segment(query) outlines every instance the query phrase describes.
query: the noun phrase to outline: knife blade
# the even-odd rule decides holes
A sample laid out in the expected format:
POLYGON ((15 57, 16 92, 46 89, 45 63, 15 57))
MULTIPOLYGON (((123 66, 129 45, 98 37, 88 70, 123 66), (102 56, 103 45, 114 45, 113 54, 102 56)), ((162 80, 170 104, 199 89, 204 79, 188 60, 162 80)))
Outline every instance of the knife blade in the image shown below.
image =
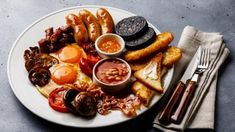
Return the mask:
POLYGON ((181 79, 176 86, 176 87, 170 99, 167 104, 161 112, 159 116, 159 122, 161 122, 163 124, 169 124, 171 121, 171 117, 173 109, 176 105, 180 98, 184 92, 186 83, 193 75, 196 69, 200 59, 201 48, 200 45, 193 57, 184 73, 181 79))
POLYGON ((196 70, 200 60, 201 52, 202 48, 199 46, 197 50, 189 64, 180 81, 182 81, 185 85, 187 81, 187 80, 191 78, 195 72, 195 70, 196 70))

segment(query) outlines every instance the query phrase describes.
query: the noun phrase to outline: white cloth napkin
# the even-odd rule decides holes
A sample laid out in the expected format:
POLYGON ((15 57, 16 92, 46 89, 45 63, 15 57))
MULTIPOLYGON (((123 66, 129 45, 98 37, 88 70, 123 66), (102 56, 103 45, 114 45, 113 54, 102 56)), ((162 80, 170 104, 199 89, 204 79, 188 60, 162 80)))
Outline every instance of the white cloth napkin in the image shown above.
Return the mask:
POLYGON ((229 50, 225 46, 223 42, 223 36, 218 33, 209 33, 201 31, 195 28, 190 26, 186 26, 183 31, 181 37, 179 41, 178 46, 182 51, 183 55, 181 59, 175 66, 174 74, 172 82, 169 89, 172 90, 175 86, 182 76, 188 64, 192 58, 196 51, 199 46, 207 48, 210 48, 211 52, 210 57, 210 64, 208 70, 204 72, 200 79, 193 98, 191 102, 181 123, 177 125, 172 123, 168 125, 164 125, 158 122, 158 114, 153 123, 155 128, 165 131, 183 131, 186 129, 209 129, 214 130, 214 120, 215 104, 215 100, 217 80, 217 73, 219 68, 225 60, 229 53, 229 50))

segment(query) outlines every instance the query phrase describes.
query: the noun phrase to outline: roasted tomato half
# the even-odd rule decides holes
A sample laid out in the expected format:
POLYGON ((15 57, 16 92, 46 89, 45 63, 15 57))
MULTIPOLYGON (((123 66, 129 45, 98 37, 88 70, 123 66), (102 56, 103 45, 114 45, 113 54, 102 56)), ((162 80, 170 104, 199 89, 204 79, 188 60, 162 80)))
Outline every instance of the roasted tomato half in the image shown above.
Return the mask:
POLYGON ((89 64, 87 59, 83 58, 81 58, 79 62, 79 66, 80 66, 82 72, 91 77, 92 75, 92 69, 89 64))
POLYGON ((94 54, 88 54, 87 57, 88 63, 92 68, 100 59, 101 61, 101 57, 97 54, 96 55, 94 54))
POLYGON ((48 98, 49 104, 51 107, 52 108, 57 111, 62 112, 69 112, 68 108, 65 106, 65 103, 63 99, 64 95, 64 94, 67 90, 67 88, 58 88, 54 90, 50 93, 48 98))

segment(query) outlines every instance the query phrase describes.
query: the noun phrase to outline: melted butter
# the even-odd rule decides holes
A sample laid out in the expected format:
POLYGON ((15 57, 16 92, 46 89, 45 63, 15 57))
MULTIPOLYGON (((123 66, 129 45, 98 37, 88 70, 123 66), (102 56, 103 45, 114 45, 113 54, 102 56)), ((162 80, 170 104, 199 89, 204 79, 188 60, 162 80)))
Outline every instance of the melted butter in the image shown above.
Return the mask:
POLYGON ((144 69, 144 73, 143 71, 145 77, 148 78, 155 80, 159 79, 158 78, 157 73, 157 64, 154 64, 152 61, 151 63, 147 65, 144 69))

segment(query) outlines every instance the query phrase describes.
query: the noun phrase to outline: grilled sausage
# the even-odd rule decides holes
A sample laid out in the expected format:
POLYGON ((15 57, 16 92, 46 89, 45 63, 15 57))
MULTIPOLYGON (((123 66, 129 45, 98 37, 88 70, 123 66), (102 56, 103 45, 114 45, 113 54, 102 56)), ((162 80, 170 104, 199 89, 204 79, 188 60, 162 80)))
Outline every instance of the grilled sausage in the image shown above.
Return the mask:
POLYGON ((82 9, 84 10, 80 10, 79 15, 81 16, 82 20, 86 26, 88 30, 88 34, 91 41, 94 42, 95 42, 95 41, 101 34, 101 30, 100 25, 98 21, 94 15, 90 12, 88 10, 82 9))
POLYGON ((112 33, 114 29, 114 23, 112 17, 107 10, 103 8, 99 8, 96 13, 96 16, 98 20, 101 27, 101 30, 102 34, 108 33, 112 33))
POLYGON ((80 16, 76 16, 75 14, 70 14, 66 16, 66 21, 67 25, 72 26, 74 30, 74 35, 75 41, 79 44, 83 42, 87 42, 89 38, 88 39, 89 35, 88 37, 88 32, 80 16))

